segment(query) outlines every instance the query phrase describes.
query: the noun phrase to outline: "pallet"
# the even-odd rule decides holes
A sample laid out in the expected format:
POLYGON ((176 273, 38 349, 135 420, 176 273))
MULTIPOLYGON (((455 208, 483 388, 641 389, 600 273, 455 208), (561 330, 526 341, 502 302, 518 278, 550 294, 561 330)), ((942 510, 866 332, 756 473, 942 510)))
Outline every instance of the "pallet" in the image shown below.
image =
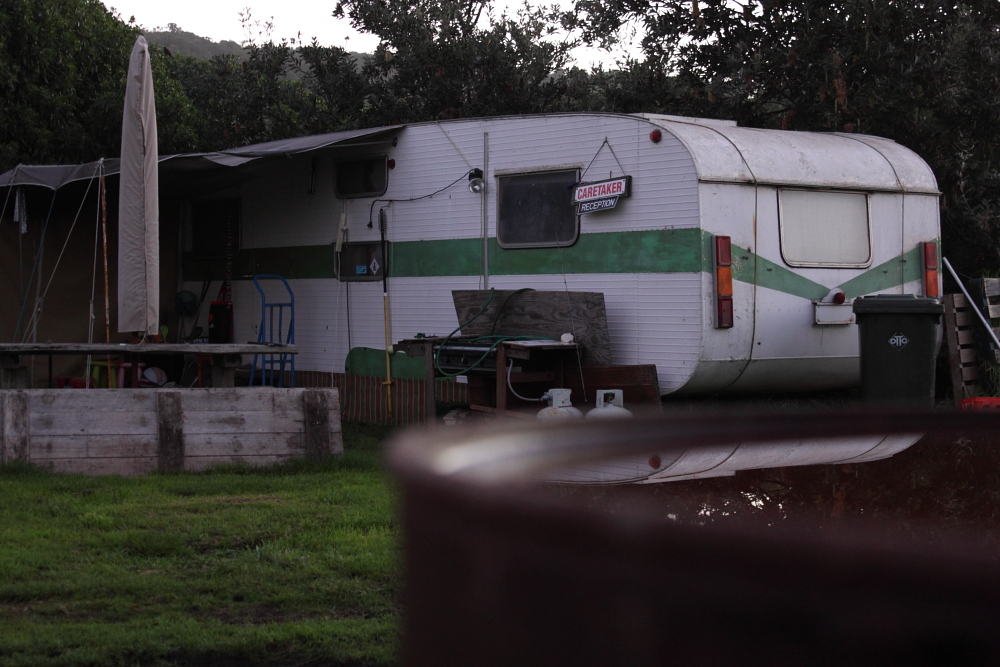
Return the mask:
POLYGON ((979 365, 974 328, 981 325, 964 296, 960 294, 948 294, 943 297, 945 330, 945 342, 948 354, 949 367, 953 393, 956 401, 979 396, 979 365))

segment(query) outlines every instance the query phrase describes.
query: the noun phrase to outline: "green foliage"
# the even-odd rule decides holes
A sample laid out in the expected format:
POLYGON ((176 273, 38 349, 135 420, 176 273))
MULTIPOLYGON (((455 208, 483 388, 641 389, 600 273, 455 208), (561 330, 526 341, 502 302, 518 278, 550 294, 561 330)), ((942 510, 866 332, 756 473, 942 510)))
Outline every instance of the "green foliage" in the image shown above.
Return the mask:
MULTIPOLYGON (((245 55, 216 55, 207 61, 152 48, 161 153, 198 152, 344 129, 449 118, 583 110, 666 113, 734 119, 747 126, 816 131, 861 132, 889 137, 916 151, 931 164, 942 192, 943 246, 953 265, 967 276, 998 269, 1000 261, 1000 144, 993 135, 1000 118, 1000 5, 992 0, 843 0, 834 6, 815 0, 578 0, 572 15, 544 5, 496 14, 490 0, 339 0, 333 12, 381 40, 374 54, 360 59, 338 47, 270 38, 270 25, 253 21, 245 11, 245 55), (641 36, 642 52, 613 71, 584 72, 569 66, 571 49, 580 44, 615 44, 633 32, 641 36)), ((0 171, 23 163, 67 163, 118 155, 127 56, 138 32, 94 0, 8 0, 0 8, 0 171)), ((185 34, 174 26, 167 36, 185 34)))
POLYGON ((932 165, 942 191, 944 247, 958 269, 974 274, 1000 265, 1000 197, 999 146, 993 130, 1000 116, 1000 6, 997 2, 945 0, 907 1, 844 0, 833 5, 815 0, 754 0, 738 3, 721 0, 577 0, 581 28, 587 38, 613 43, 622 30, 639 24, 644 31, 642 59, 629 63, 623 73, 624 83, 615 99, 628 111, 654 111, 735 119, 744 125, 785 129, 860 132, 888 137, 916 151, 932 165))
POLYGON ((377 0, 341 0, 333 14, 348 17, 356 29, 376 34, 382 41, 363 69, 371 87, 364 110, 365 123, 382 124, 449 118, 544 112, 563 110, 568 81, 559 74, 568 64, 570 51, 578 42, 556 34, 561 16, 555 9, 523 8, 513 15, 492 16, 491 3, 479 0, 414 1, 389 5, 377 0))
POLYGON ((302 462, 266 469, 239 468, 205 473, 160 475, 131 479, 53 475, 22 467, 0 468, 0 637, 0 665, 139 664, 179 665, 196 664, 394 664, 398 631, 399 579, 394 493, 381 470, 381 440, 386 430, 345 425, 344 461, 302 462))
POLYGON ((0 11, 0 96, 4 101, 0 111, 0 165, 11 166, 18 163, 80 162, 118 154, 120 139, 121 112, 128 56, 138 31, 122 22, 96 0, 5 0, 0 11))

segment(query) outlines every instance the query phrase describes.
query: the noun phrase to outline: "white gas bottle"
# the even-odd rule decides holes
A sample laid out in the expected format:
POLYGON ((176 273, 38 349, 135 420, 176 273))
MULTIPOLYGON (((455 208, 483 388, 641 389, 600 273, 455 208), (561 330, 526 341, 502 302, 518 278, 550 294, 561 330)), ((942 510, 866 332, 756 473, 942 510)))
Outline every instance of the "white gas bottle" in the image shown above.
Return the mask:
POLYGON ((623 391, 618 389, 611 390, 598 390, 596 396, 596 404, 595 408, 589 411, 586 416, 587 419, 609 419, 632 418, 632 413, 623 407, 623 391))
POLYGON ((537 415, 538 420, 555 420, 578 419, 583 417, 583 413, 571 404, 571 389, 563 388, 554 388, 547 391, 543 397, 549 399, 549 406, 542 409, 537 415))

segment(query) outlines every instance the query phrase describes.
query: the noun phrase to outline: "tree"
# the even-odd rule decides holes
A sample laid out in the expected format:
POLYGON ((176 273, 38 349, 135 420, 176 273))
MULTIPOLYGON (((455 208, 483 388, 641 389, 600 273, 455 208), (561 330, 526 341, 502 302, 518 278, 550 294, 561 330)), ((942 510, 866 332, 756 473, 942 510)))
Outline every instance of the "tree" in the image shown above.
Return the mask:
POLYGON ((121 21, 96 0, 6 0, 0 7, 0 95, 4 101, 0 111, 0 171, 11 168, 18 163, 80 162, 119 154, 121 115, 129 53, 139 31, 121 21))
POLYGON ((889 137, 918 152, 932 165, 942 191, 944 249, 955 265, 971 275, 1000 267, 1000 181, 1000 145, 993 132, 1000 115, 1000 4, 989 0, 842 0, 834 5, 816 0, 578 0, 577 8, 585 38, 613 42, 618 32, 632 23, 644 30, 642 58, 629 64, 622 79, 639 84, 624 88, 620 100, 636 109, 732 118, 745 125, 788 129, 862 132, 889 137))
POLYGON ((495 19, 486 0, 411 0, 391 5, 380 0, 340 0, 334 15, 348 17, 356 29, 375 34, 382 40, 375 53, 365 64, 364 73, 371 85, 363 117, 366 124, 380 124, 448 118, 552 111, 562 109, 569 82, 562 74, 576 40, 558 34, 560 14, 557 10, 523 8, 512 16, 503 14, 495 19))

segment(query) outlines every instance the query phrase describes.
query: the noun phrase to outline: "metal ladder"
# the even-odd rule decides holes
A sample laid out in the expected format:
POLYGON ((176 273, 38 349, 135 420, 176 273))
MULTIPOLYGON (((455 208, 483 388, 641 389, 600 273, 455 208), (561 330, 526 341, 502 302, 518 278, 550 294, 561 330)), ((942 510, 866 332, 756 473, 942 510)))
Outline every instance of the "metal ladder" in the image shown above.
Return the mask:
MULTIPOLYGON (((276 345, 285 344, 294 344, 294 324, 295 316, 294 295, 286 280, 278 275, 255 275, 252 280, 261 298, 261 317, 257 341, 259 343, 276 345), (261 280, 277 280, 281 282, 287 294, 287 300, 269 302, 264 290, 260 283, 261 280), (285 309, 288 309, 287 324, 285 320, 285 309)), ((293 354, 255 354, 249 384, 254 385, 259 366, 260 370, 260 385, 282 386, 286 364, 290 369, 290 387, 295 387, 295 362, 293 354)))

